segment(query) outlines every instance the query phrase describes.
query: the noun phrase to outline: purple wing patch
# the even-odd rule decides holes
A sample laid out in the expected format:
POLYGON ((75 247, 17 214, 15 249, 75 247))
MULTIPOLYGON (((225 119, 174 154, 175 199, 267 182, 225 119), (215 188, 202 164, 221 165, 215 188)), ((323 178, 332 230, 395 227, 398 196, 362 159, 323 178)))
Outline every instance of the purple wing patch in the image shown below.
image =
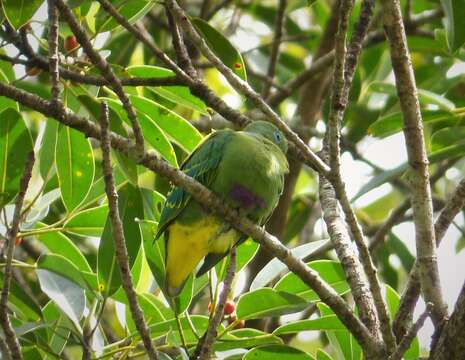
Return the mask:
POLYGON ((263 198, 256 195, 244 186, 239 184, 234 184, 231 189, 229 194, 231 199, 238 203, 241 208, 248 209, 253 207, 266 208, 266 203, 263 198))

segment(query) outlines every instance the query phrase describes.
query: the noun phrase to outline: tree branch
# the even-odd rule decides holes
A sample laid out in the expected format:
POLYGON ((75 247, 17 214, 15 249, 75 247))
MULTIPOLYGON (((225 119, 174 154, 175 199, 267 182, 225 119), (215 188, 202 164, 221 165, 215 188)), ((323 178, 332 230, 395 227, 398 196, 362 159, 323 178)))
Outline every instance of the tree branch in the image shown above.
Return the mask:
POLYGON ((21 221, 21 212, 24 200, 32 174, 32 170, 35 160, 33 151, 31 151, 28 156, 20 182, 18 194, 16 198, 14 212, 11 226, 7 233, 7 237, 8 243, 3 284, 0 296, 0 322, 5 336, 5 340, 9 348, 13 360, 19 360, 23 358, 19 341, 14 330, 8 314, 8 299, 10 290, 11 280, 13 275, 12 268, 12 263, 15 247, 15 242, 21 221))
POLYGON ((101 130, 102 168, 105 184, 105 190, 107 195, 109 210, 109 217, 111 222, 112 232, 115 248, 116 257, 121 274, 122 286, 128 299, 129 306, 133 320, 145 346, 148 355, 151 360, 158 360, 158 356, 150 338, 150 331, 144 318, 143 312, 138 303, 137 295, 133 286, 131 271, 130 269, 123 226, 120 217, 118 207, 118 196, 112 172, 111 157, 111 151, 109 125, 109 112, 107 104, 102 103, 101 130))
POLYGON ((411 327, 407 334, 405 335, 393 354, 391 355, 390 360, 401 360, 405 352, 407 351, 418 332, 423 326, 426 319, 430 316, 432 311, 433 305, 429 303, 424 312, 420 316, 416 322, 411 327))
POLYGON ((343 268, 353 296, 355 303, 359 310, 359 315, 362 321, 379 340, 381 335, 379 331, 380 327, 373 298, 371 294, 361 265, 352 247, 352 243, 345 224, 340 213, 334 189, 327 179, 320 177, 319 186, 320 203, 323 212, 323 216, 332 245, 343 268))
MULTIPOLYGON (((398 339, 400 338, 405 334, 407 326, 411 321, 413 314, 413 312, 421 292, 421 287, 419 275, 419 263, 416 261, 409 276, 405 289, 400 300, 399 308, 393 323, 395 333, 398 339)), ((434 228, 435 232, 436 246, 439 246, 447 230, 455 217, 465 205, 465 179, 462 179, 454 191, 450 196, 435 223, 434 228)))
POLYGON ((389 354, 395 349, 395 339, 391 328, 386 304, 382 296, 380 282, 364 236, 346 193, 345 186, 340 171, 340 129, 345 110, 347 106, 348 98, 357 60, 362 48, 362 42, 367 32, 374 4, 373 0, 365 0, 362 5, 361 14, 348 50, 346 53, 346 36, 353 3, 349 0, 341 1, 339 25, 336 37, 334 72, 331 100, 331 105, 328 120, 328 131, 324 141, 323 152, 329 151, 329 161, 332 172, 331 177, 334 190, 344 212, 346 220, 358 249, 360 261, 366 274, 378 317, 382 335, 389 354))
POLYGON ((448 321, 445 325, 435 346, 432 350, 432 354, 430 355, 430 359, 435 360, 441 360, 458 359, 462 358, 465 353, 465 338, 463 335, 465 332, 465 282, 455 304, 455 308, 448 321))
MULTIPOLYGON (((199 342, 198 347, 200 346, 200 353, 198 359, 201 360, 206 360, 210 359, 213 350, 213 346, 217 336, 217 329, 223 317, 225 305, 228 298, 229 293, 231 289, 235 273, 236 265, 236 249, 235 247, 231 249, 228 269, 223 285, 223 289, 221 293, 213 315, 210 319, 208 328, 205 334, 199 342)), ((195 357, 191 359, 196 359, 195 357)))
POLYGON ((142 153, 144 148, 144 140, 141 129, 138 122, 137 116, 133 108, 127 95, 124 90, 120 80, 114 73, 107 61, 94 49, 86 32, 78 22, 71 9, 65 4, 63 0, 54 0, 57 7, 61 14, 68 24, 87 55, 95 66, 99 69, 102 74, 108 81, 120 100, 130 120, 136 143, 139 152, 142 153))
POLYGON ((49 68, 51 84, 52 100, 58 105, 56 106, 61 106, 60 98, 59 75, 59 64, 58 41, 59 34, 58 29, 58 11, 55 5, 55 0, 48 0, 48 10, 49 30, 48 34, 49 58, 49 68))
MULTIPOLYGON (((287 0, 279 0, 274 29, 274 36, 273 41, 271 47, 271 51, 269 59, 268 69, 266 74, 269 79, 273 80, 275 74, 276 66, 278 62, 279 56, 279 50, 283 34, 285 27, 286 18, 285 13, 287 2, 287 0)), ((262 92, 262 96, 265 100, 268 96, 271 87, 269 83, 265 83, 262 92)))
POLYGON ((404 131, 411 174, 412 207, 414 215, 414 221, 416 236, 417 259, 423 295, 426 302, 431 302, 434 306, 432 319, 438 327, 447 315, 447 307, 443 300, 437 262, 432 203, 428 167, 428 161, 423 133, 422 118, 420 111, 414 75, 406 40, 406 36, 401 13, 399 0, 383 0, 383 15, 386 34, 390 47, 392 64, 396 80, 396 85, 404 123, 404 131))

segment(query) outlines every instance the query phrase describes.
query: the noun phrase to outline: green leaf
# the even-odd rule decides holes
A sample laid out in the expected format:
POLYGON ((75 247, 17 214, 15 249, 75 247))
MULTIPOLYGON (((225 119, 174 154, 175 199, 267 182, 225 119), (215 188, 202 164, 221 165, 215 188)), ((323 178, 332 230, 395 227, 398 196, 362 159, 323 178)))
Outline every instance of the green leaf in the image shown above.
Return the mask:
POLYGON ((143 197, 144 205, 145 219, 153 221, 158 221, 160 217, 164 202, 165 202, 165 197, 157 191, 145 188, 140 188, 143 197))
MULTIPOLYGON (((236 273, 243 269, 253 258, 257 252, 259 248, 259 244, 250 238, 249 238, 236 248, 236 273)), ((226 275, 229 264, 230 257, 226 255, 215 267, 219 282, 220 281, 223 281, 226 275)))
MULTIPOLYGON (((142 198, 140 190, 128 182, 118 191, 119 201, 119 213, 123 226, 130 267, 133 266, 137 257, 141 243, 141 235, 137 221, 144 217, 142 198)), ((98 271, 99 286, 103 288, 103 292, 108 296, 112 295, 118 288, 121 284, 120 272, 117 264, 111 222, 108 216, 102 235, 98 251, 97 267, 98 271)))
POLYGON ((57 141, 55 154, 57 171, 63 202, 69 214, 81 204, 82 204, 90 190, 94 177, 95 168, 93 151, 89 140, 80 132, 67 126, 60 125, 58 129, 57 141))
MULTIPOLYGON (((355 360, 359 360, 361 357, 361 351, 360 347, 348 330, 344 329, 345 330, 332 331, 334 330, 326 330, 325 333, 329 340, 334 350, 338 356, 338 358, 349 360, 350 359, 355 360)), ((326 304, 322 303, 318 303, 317 305, 319 309, 321 317, 328 316, 334 316, 333 312, 326 304)))
POLYGON ((454 53, 461 47, 465 44, 465 34, 463 30, 465 27, 465 8, 463 2, 458 0, 441 0, 441 3, 444 10, 446 21, 447 40, 450 51, 454 53))
MULTIPOLYGON (((13 67, 13 64, 8 61, 4 60, 0 60, 0 81, 5 82, 11 82, 15 80, 16 76, 15 71, 13 67)), ((13 108, 18 109, 18 104, 12 99, 11 99, 5 97, 1 97, 5 99, 9 99, 14 105, 13 108)), ((4 55, 8 55, 4 48, 0 50, 0 54, 4 55)), ((2 17, 0 12, 0 18, 2 17)))
POLYGON ((192 152, 202 139, 202 136, 194 126, 189 123, 186 119, 157 103, 149 99, 139 96, 130 96, 130 99, 133 105, 140 111, 148 116, 167 134, 182 148, 188 153, 192 152))
POLYGON ((236 254, 237 259, 236 262, 236 273, 243 269, 254 257, 258 251, 259 247, 259 244, 249 237, 244 243, 237 247, 236 254))
POLYGON ((5 15, 8 21, 13 28, 18 29, 23 25, 27 23, 38 9, 43 2, 43 0, 1 0, 4 15, 5 15))
MULTIPOLYGON (((157 123, 149 116, 139 111, 138 116, 139 123, 145 140, 167 160, 173 165, 177 167, 178 166, 174 149, 157 123)), ((121 118, 127 123, 131 124, 120 102, 109 98, 105 98, 111 108, 116 111, 121 118)))
POLYGON ((47 119, 43 136, 39 151, 39 166, 41 177, 45 180, 50 179, 53 168, 55 161, 55 152, 57 137, 58 122, 52 119, 47 119))
POLYGON ((450 147, 452 145, 465 144, 465 126, 457 126, 455 127, 450 127, 441 129, 434 133, 431 138, 431 151, 434 152, 438 151, 444 148, 450 147))
POLYGON ((313 360, 314 358, 309 354, 301 350, 285 345, 269 345, 257 347, 251 350, 242 358, 245 360, 284 360, 282 359, 291 360, 313 360))
MULTIPOLYGON (((103 177, 99 177, 93 184, 90 191, 81 207, 85 208, 91 205, 95 206, 99 205, 99 201, 106 196, 105 190, 105 186, 103 177)), ((119 167, 115 167, 113 173, 116 186, 117 190, 118 189, 125 185, 128 182, 126 177, 123 174, 119 167)))
POLYGON ((46 329, 47 339, 48 344, 53 351, 57 354, 61 354, 65 347, 70 334, 70 330, 66 329, 68 322, 67 318, 61 313, 55 304, 51 300, 43 307, 43 312, 44 320, 49 322, 53 322, 53 326, 46 329))
POLYGON ((193 274, 191 274, 186 281, 184 286, 180 294, 174 298, 173 297, 174 307, 175 311, 180 314, 187 310, 192 300, 193 296, 194 284, 195 280, 193 274))
MULTIPOLYGON (((287 269, 286 265, 277 259, 273 259, 257 274, 250 287, 250 291, 256 290, 263 287, 277 278, 280 273, 287 269)), ((306 257, 325 243, 326 243, 326 240, 321 240, 298 246, 298 247, 291 249, 292 255, 300 259, 306 257)))
MULTIPOLYGON (((393 288, 386 284, 386 297, 390 318, 394 319, 399 307, 400 299, 399 295, 393 288)), ((420 354, 420 349, 418 337, 415 337, 406 353, 404 354, 404 358, 408 360, 412 359, 417 359, 420 354)))
MULTIPOLYGON (((4 96, 0 96, 0 112, 1 112, 8 108, 11 108, 15 110, 19 111, 19 107, 17 102, 16 102, 12 99, 4 96)), ((3 70, 0 70, 0 82, 2 82, 9 83, 12 79, 9 78, 3 70)), ((5 62, 0 62, 1 65, 5 62)))
MULTIPOLYGON (((422 105, 430 104, 437 105, 441 110, 450 111, 455 108, 455 104, 443 96, 440 95, 428 90, 422 89, 417 89, 418 93, 419 100, 422 105)), ((397 96, 397 90, 395 85, 390 83, 382 82, 375 81, 370 84, 368 90, 373 92, 384 93, 393 96, 397 96)))
POLYGON ((79 331, 81 328, 79 322, 84 313, 86 301, 84 290, 73 282, 62 276, 47 270, 37 269, 36 273, 38 277, 40 286, 42 290, 55 304, 60 310, 64 312, 79 331))
POLYGON ((292 334, 297 333, 303 331, 309 331, 332 330, 344 330, 346 329, 336 315, 327 315, 315 319, 303 320, 294 321, 281 326, 276 329, 273 334, 277 335, 292 334))
POLYGON ((211 49, 219 59, 237 75, 245 81, 247 81, 247 77, 244 62, 240 53, 231 43, 226 37, 208 23, 199 18, 192 18, 191 20, 198 31, 205 39, 211 49))
POLYGON ((352 203, 363 195, 376 188, 387 182, 399 177, 408 169, 408 163, 403 163, 397 167, 390 170, 386 170, 372 178, 364 185, 362 187, 359 191, 351 200, 352 203))
MULTIPOLYGON (((441 41, 435 36, 435 38, 415 36, 410 35, 407 37, 408 47, 412 52, 417 52, 424 53, 429 55, 433 54, 435 55, 446 56, 448 52, 446 47, 443 46, 441 41)), ((440 29, 435 29, 438 30, 444 30, 440 29)))
MULTIPOLYGON (((340 295, 348 292, 350 288, 345 279, 345 274, 340 262, 329 260, 317 260, 307 264, 308 267, 318 272, 321 278, 326 282, 340 295)), ((279 291, 285 291, 299 296, 309 301, 319 301, 319 296, 294 273, 288 273, 274 286, 274 290, 279 291)))
POLYGON ((219 339, 218 339, 214 345, 214 351, 223 351, 231 349, 244 348, 250 348, 262 345, 279 344, 283 343, 282 339, 278 337, 259 330, 246 328, 231 331, 227 333, 219 339))
POLYGON ((163 236, 155 241, 155 236, 158 224, 158 223, 151 221, 144 220, 139 222, 139 224, 143 240, 143 244, 146 254, 146 258, 152 273, 157 283, 160 288, 164 288, 165 276, 166 272, 165 267, 165 243, 163 236))
POLYGON ((38 269, 48 270, 64 277, 68 279, 76 284, 83 289, 88 291, 92 294, 94 290, 98 290, 96 276, 92 274, 94 279, 88 283, 84 277, 81 271, 70 261, 66 258, 60 255, 52 254, 46 254, 41 256, 37 262, 38 269))
MULTIPOLYGON (((164 337, 171 332, 175 335, 175 342, 177 345, 181 343, 178 330, 178 328, 175 318, 167 321, 158 323, 154 325, 150 326, 151 337, 156 338, 163 336, 164 337)), ((197 344, 198 340, 196 336, 192 331, 192 329, 186 317, 182 316, 180 319, 181 327, 183 331, 187 344, 197 344)), ((194 327, 196 330, 197 334, 203 334, 207 328, 209 321, 208 317, 200 315, 191 315, 190 318, 194 327)), ((218 329, 219 333, 224 330, 224 327, 221 323, 218 329)), ((171 336, 167 338, 168 343, 174 343, 170 340, 171 336)))
POLYGON ((316 359, 319 360, 333 360, 333 358, 328 354, 322 350, 320 349, 318 349, 316 355, 316 359))
POLYGON ((275 290, 268 288, 262 288, 242 295, 239 300, 237 306, 237 315, 238 319, 255 319, 270 316, 278 316, 298 312, 304 309, 308 306, 308 302, 304 299, 296 295, 285 292, 275 290))
MULTIPOLYGON (((152 302, 144 295, 138 295, 138 301, 141 308, 144 314, 145 320, 148 326, 150 326, 157 323, 162 322, 167 320, 163 315, 157 306, 152 302)), ((128 328, 130 332, 136 332, 137 330, 130 311, 129 306, 126 300, 126 319, 128 328)))
POLYGON ((33 150, 33 144, 31 136, 21 115, 14 109, 8 108, 0 114, 1 121, 0 122, 0 207, 2 207, 14 198, 19 189, 19 184, 28 154, 33 150))
POLYGON ((307 222, 310 215, 313 209, 312 202, 306 195, 300 195, 298 196, 294 196, 289 211, 288 218, 285 229, 284 233, 283 238, 284 243, 287 243, 300 233, 307 222))
MULTIPOLYGON (((35 235, 38 240, 44 245, 45 245, 50 252, 54 254, 60 255, 66 258, 74 264, 80 271, 87 272, 92 272, 92 270, 86 259, 78 247, 65 235, 57 231, 47 232, 40 233, 35 235)), ((41 223, 36 224, 36 229, 42 229, 49 226, 41 223)))
POLYGON ((74 215, 68 220, 67 220, 63 226, 63 230, 66 232, 82 236, 86 236, 100 237, 102 233, 108 213, 108 205, 101 205, 103 206, 87 209, 82 211, 74 215))
POLYGON ((398 238, 394 233, 390 232, 388 240, 386 244, 389 246, 390 252, 397 255, 402 265, 408 274, 410 273, 415 261, 415 257, 412 255, 405 242, 398 238))
POLYGON ((54 202, 60 198, 60 189, 57 188, 39 196, 34 204, 29 211, 26 218, 25 223, 31 224, 31 226, 37 222, 41 220, 48 215, 50 207, 54 202))
MULTIPOLYGON (((42 313, 40 308, 34 300, 14 281, 12 281, 10 287, 10 291, 8 299, 8 303, 11 308, 17 315, 21 314, 25 319, 33 320, 37 320, 42 317, 42 313)), ((4 283, 4 276, 2 272, 0 272, 0 288, 2 288, 4 283)))
MULTIPOLYGON (((118 151, 113 151, 115 157, 119 166, 129 181, 133 182, 133 185, 137 185, 138 178, 137 169, 137 164, 133 160, 122 154, 118 151)), ((80 95, 76 97, 82 105, 83 104, 91 116, 92 119, 97 123, 99 122, 101 110, 101 104, 93 97, 86 95, 80 95)), ((110 130, 124 137, 128 137, 128 133, 124 127, 121 119, 115 110, 109 107, 109 118, 110 130)))
MULTIPOLYGON (((150 10, 155 4, 153 1, 145 0, 133 0, 129 1, 125 0, 111 0, 112 5, 117 9, 119 14, 132 24, 147 14, 150 10)), ((119 25, 117 21, 106 12, 102 8, 97 14, 95 21, 96 32, 104 32, 112 30, 119 25)))
MULTIPOLYGON (((185 86, 159 86, 155 87, 149 87, 149 89, 164 98, 172 102, 176 105, 180 105, 193 110, 200 112, 201 114, 208 115, 207 107, 203 101, 191 93, 189 88, 185 86)), ((175 76, 175 73, 171 70, 155 66, 143 65, 135 65, 126 69, 131 76, 145 78, 155 78, 175 76)))

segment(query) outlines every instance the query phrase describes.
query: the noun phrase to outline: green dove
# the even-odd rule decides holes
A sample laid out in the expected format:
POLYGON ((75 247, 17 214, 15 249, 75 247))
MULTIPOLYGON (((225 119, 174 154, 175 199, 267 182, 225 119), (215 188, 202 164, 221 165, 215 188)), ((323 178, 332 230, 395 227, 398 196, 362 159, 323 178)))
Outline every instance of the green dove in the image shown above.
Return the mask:
MULTIPOLYGON (((287 151, 287 141, 281 132, 273 124, 262 121, 255 121, 247 126, 243 131, 221 130, 210 135, 197 147, 181 166, 182 171, 195 179, 214 192, 227 203, 258 224, 262 225, 266 223, 277 204, 283 189, 285 175, 288 171, 288 163, 285 155, 287 151)), ((244 241, 247 237, 197 202, 185 191, 179 187, 172 187, 167 197, 160 219, 156 239, 163 233, 166 244, 166 271, 165 288, 169 296, 177 296, 182 289, 187 278, 203 259, 203 263, 196 276, 204 274, 229 253, 231 247, 244 241)))

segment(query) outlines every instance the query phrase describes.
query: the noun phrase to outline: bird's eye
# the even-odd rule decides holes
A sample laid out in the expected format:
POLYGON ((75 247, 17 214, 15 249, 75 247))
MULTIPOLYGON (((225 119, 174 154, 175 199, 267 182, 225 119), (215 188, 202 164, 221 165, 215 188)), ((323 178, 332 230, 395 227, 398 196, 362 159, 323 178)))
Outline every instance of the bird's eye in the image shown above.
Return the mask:
POLYGON ((274 132, 274 137, 277 142, 281 142, 282 139, 282 135, 278 132, 274 132))

